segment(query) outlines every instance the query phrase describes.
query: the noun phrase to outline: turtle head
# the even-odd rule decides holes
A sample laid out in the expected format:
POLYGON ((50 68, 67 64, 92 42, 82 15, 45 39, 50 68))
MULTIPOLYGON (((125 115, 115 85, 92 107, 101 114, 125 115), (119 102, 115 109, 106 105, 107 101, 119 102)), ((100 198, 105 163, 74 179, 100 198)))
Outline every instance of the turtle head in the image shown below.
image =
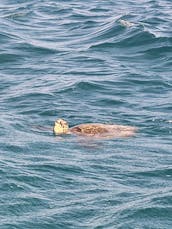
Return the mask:
POLYGON ((53 130, 55 135, 66 134, 68 132, 69 128, 68 124, 65 120, 61 119, 59 119, 55 121, 53 130))

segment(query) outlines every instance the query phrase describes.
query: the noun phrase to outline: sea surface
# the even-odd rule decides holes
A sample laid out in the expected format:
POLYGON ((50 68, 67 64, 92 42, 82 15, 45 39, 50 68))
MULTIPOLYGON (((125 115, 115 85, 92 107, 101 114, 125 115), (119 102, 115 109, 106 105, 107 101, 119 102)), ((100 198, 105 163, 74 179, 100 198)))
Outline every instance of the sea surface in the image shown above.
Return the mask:
POLYGON ((172 229, 172 223, 172 0, 124 0, 120 1, 110 0, 93 1, 89 0, 82 1, 52 0, 0 0, 0 7, 0 229, 112 229, 172 229), (71 126, 81 123, 95 122, 106 123, 112 123, 135 126, 139 129, 135 137, 97 140, 65 135, 58 137, 53 135, 52 129, 54 122, 58 118, 65 118, 71 126))

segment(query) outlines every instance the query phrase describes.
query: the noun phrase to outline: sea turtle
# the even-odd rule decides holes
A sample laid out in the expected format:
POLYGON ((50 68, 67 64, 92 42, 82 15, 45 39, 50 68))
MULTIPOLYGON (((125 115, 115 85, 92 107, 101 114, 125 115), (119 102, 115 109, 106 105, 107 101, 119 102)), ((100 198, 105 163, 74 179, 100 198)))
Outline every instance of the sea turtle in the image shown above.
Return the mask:
POLYGON ((55 135, 72 134, 80 136, 88 137, 101 138, 110 138, 125 137, 129 137, 134 135, 137 129, 136 127, 127 126, 121 125, 110 124, 92 123, 80 124, 69 128, 68 122, 62 119, 57 119, 54 124, 53 131, 55 135))

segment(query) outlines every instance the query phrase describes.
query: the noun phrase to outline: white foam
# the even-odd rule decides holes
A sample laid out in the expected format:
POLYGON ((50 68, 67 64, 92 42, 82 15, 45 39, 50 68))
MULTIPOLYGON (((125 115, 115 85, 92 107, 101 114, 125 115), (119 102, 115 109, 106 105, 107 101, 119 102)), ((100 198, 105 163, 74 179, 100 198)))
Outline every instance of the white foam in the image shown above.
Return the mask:
POLYGON ((131 27, 135 25, 135 24, 126 20, 124 20, 120 19, 119 21, 121 25, 127 27, 131 27))

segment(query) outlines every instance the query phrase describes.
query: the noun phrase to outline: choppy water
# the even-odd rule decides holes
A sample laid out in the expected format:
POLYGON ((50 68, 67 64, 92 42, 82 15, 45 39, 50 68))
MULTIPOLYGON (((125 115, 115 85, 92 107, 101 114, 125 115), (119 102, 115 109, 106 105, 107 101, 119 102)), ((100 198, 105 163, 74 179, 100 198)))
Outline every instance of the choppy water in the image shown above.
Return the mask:
POLYGON ((47 229, 60 228, 110 228, 131 229, 153 228, 172 229, 172 123, 168 121, 172 119, 172 77, 171 73, 172 63, 172 7, 171 0, 162 0, 88 1, 40 1, 5 0, 0 3, 0 110, 1 117, 0 122, 0 229, 37 228, 47 229), (52 126, 55 119, 60 117, 67 119, 71 125, 90 122, 117 123, 138 126, 140 131, 134 138, 100 141, 82 141, 73 137, 65 137, 59 141, 50 131, 43 131, 34 127, 38 125, 52 126))

